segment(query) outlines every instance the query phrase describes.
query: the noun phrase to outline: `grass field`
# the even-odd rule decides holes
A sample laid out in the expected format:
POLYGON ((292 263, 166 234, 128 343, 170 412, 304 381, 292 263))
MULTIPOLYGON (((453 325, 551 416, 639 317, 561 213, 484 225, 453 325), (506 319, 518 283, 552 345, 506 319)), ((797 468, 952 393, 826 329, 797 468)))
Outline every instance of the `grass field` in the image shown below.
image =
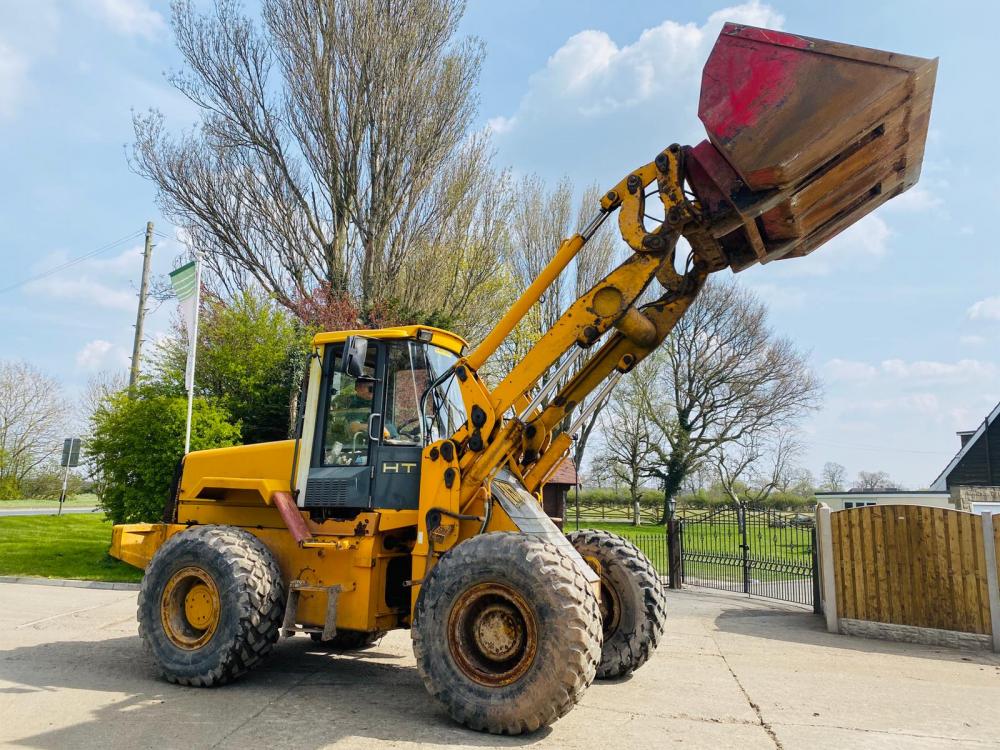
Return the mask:
POLYGON ((120 582, 135 582, 141 580, 142 571, 111 558, 107 553, 111 537, 111 524, 96 514, 53 516, 17 516, 0 518, 0 576, 32 576, 120 582))
MULTIPOLYGON (((6 500, 0 501, 0 510, 5 509, 38 508, 58 508, 58 501, 49 499, 21 499, 19 500, 6 500)), ((97 497, 92 494, 83 494, 68 498, 64 504, 64 507, 93 507, 97 505, 97 497)))

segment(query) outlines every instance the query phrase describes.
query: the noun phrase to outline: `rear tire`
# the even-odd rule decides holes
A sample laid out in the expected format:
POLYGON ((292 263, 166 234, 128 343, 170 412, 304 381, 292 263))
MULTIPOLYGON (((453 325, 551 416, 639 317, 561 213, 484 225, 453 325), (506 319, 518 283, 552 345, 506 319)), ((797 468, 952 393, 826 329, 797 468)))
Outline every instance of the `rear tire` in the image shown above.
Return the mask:
POLYGON ((207 687, 224 684, 240 676, 258 664, 272 649, 278 638, 285 597, 281 574, 273 554, 257 537, 241 529, 223 526, 196 526, 170 537, 157 551, 146 570, 138 598, 139 634, 166 680, 178 684, 207 687))
POLYGON ((594 678, 601 647, 601 626, 597 600, 576 562, 562 550, 536 537, 507 532, 486 534, 464 541, 442 556, 421 588, 411 633, 418 669, 429 692, 447 709, 455 720, 477 730, 511 735, 537 731, 570 711, 594 678))
POLYGON ((649 659, 662 637, 666 624, 666 599, 660 578, 652 563, 634 544, 610 532, 591 530, 579 530, 568 535, 569 540, 585 560, 594 561, 601 577, 602 595, 601 608, 603 639, 602 655, 597 672, 597 679, 611 679, 624 676, 637 669, 649 659))

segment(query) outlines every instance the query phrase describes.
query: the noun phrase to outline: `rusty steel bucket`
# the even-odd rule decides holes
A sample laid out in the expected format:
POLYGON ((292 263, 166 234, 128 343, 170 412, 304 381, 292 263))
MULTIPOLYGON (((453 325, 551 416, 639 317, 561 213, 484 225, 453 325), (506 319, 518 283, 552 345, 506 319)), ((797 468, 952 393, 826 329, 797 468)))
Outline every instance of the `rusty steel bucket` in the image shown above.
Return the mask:
POLYGON ((730 23, 725 25, 703 69, 699 114, 710 139, 686 150, 687 178, 728 265, 736 272, 755 263, 805 255, 889 199, 917 183, 922 162, 938 60, 918 58, 730 23))

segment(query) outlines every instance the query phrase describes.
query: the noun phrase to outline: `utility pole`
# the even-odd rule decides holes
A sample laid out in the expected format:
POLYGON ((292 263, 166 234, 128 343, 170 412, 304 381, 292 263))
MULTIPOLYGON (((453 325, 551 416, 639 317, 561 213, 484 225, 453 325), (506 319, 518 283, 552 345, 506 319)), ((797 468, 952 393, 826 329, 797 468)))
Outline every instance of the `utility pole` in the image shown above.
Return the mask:
POLYGON ((146 228, 142 273, 137 314, 135 328, 135 333, 129 382, 129 393, 133 394, 140 372, 140 357, 149 281, 152 249, 153 221, 148 221, 146 228))

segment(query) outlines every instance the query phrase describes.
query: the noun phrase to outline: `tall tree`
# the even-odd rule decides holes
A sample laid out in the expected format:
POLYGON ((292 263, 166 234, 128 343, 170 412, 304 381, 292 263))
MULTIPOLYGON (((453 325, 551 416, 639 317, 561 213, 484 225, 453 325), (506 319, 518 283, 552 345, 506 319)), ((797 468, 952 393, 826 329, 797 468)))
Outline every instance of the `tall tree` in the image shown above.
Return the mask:
POLYGON ((653 359, 658 377, 653 378, 645 395, 651 407, 650 418, 664 438, 652 445, 656 459, 650 471, 664 482, 664 519, 667 514, 667 500, 676 495, 688 473, 710 457, 788 429, 818 405, 822 387, 808 366, 807 358, 789 340, 775 335, 767 325, 767 308, 751 292, 733 282, 710 281, 653 359))
POLYGON ((876 491, 882 489, 894 488, 894 483, 886 472, 882 471, 859 471, 856 479, 852 486, 853 489, 863 491, 876 491))
POLYGON ((801 445, 792 433, 780 429, 750 432, 737 441, 720 445, 712 458, 722 488, 735 504, 762 504, 772 493, 788 483, 795 470, 794 461, 801 451, 801 445))
POLYGON ((820 489, 834 492, 838 492, 844 489, 846 481, 846 470, 844 466, 835 462, 826 462, 822 468, 820 489))
POLYGON ((603 453, 597 463, 611 472, 627 489, 633 510, 633 525, 641 525, 641 490, 654 456, 654 445, 658 439, 655 424, 650 417, 650 410, 646 395, 652 371, 645 361, 639 365, 613 392, 601 417, 601 429, 603 437, 603 453))
MULTIPOLYGON (((247 17, 236 0, 216 0, 212 10, 202 14, 191 0, 174 0, 171 24, 184 65, 169 81, 201 110, 196 129, 172 136, 157 111, 134 116, 133 168, 153 182, 166 215, 189 231, 191 244, 204 254, 215 286, 230 295, 259 286, 289 309, 318 288, 351 295, 362 308, 403 295, 410 289, 397 272, 422 254, 454 248, 464 237, 452 226, 474 216, 498 213, 483 202, 496 198, 488 144, 482 136, 470 136, 483 48, 478 40, 456 36, 464 5, 460 0, 263 0, 260 20, 247 17)), ((474 302, 475 273, 466 273, 445 305, 452 316, 474 302)), ((466 264, 497 254, 496 220, 474 237, 478 246, 466 264)), ((432 305, 437 313, 438 298, 422 298, 419 306, 432 305)))
POLYGON ((28 363, 0 361, 0 499, 20 496, 22 483, 37 469, 41 467, 61 450, 65 431, 70 417, 70 407, 63 397, 60 384, 28 363))
MULTIPOLYGON (((582 190, 577 209, 573 211, 573 184, 565 177, 550 189, 538 175, 527 175, 520 181, 516 194, 518 198, 511 220, 511 265, 518 289, 523 290, 535 280, 554 255, 562 241, 573 233, 582 231, 597 211, 602 193, 598 185, 593 184, 582 190)), ((606 222, 590 239, 579 252, 570 271, 560 275, 499 352, 494 368, 504 373, 521 360, 533 344, 554 325, 566 308, 576 299, 584 294, 609 272, 615 255, 616 239, 613 222, 606 222)), ((579 428, 573 448, 573 458, 577 467, 582 466, 588 442, 600 416, 602 403, 579 428)), ((562 426, 567 430, 573 417, 571 413, 562 426)))

